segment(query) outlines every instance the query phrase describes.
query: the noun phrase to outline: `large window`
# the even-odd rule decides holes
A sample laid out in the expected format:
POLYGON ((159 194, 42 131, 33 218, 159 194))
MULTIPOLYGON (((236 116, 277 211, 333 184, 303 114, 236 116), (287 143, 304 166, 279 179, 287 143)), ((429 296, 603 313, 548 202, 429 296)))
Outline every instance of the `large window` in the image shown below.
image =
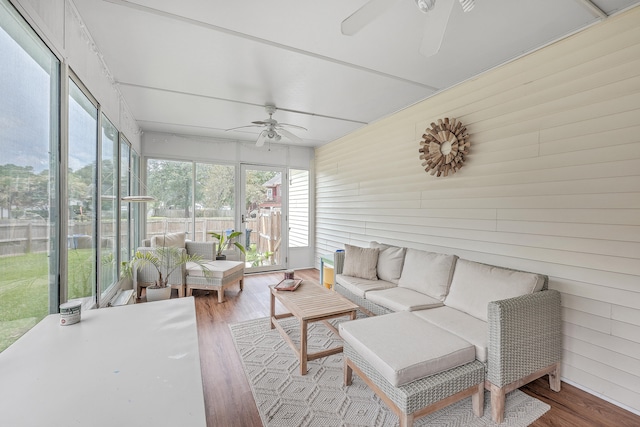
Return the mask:
POLYGON ((58 274, 57 229, 58 202, 57 157, 59 138, 59 62, 16 12, 6 0, 0 0, 0 272, 0 352, 48 314, 58 309, 58 290, 56 278, 58 274))
POLYGON ((117 282, 118 261, 118 224, 119 220, 118 205, 119 166, 120 162, 118 152, 119 145, 117 128, 102 114, 101 119, 101 125, 102 133, 101 137, 100 192, 100 215, 99 219, 100 229, 100 246, 99 250, 100 262, 100 290, 102 294, 117 282))
POLYGON ((0 352, 49 313, 57 313, 60 302, 73 299, 81 299, 86 307, 107 304, 118 278, 118 261, 129 259, 131 248, 140 240, 135 207, 119 201, 121 196, 139 194, 139 157, 101 110, 100 105, 74 75, 65 82, 68 92, 60 93, 61 81, 60 62, 16 11, 7 0, 0 0, 0 272, 0 352), (60 105, 68 109, 66 132, 60 132, 60 105))
MULTIPOLYGON (((136 250, 136 245, 141 242, 141 236, 140 217, 142 204, 138 203, 131 203, 129 206, 130 212, 129 235, 129 242, 130 254, 136 250)), ((130 158, 131 171, 129 175, 130 187, 130 195, 141 195, 140 183, 141 185, 140 168, 140 157, 132 148, 130 151, 130 158)), ((126 257, 122 259, 130 259, 126 257)))
POLYGON ((67 181, 68 185, 68 247, 67 251, 68 261, 67 266, 68 300, 83 298, 95 302, 96 293, 97 221, 99 217, 96 213, 97 209, 96 185, 97 181, 97 144, 98 110, 96 105, 73 81, 69 80, 69 148, 67 181))
POLYGON ((235 220, 235 168, 229 165, 211 164, 163 160, 150 158, 147 163, 147 177, 148 191, 156 200, 148 204, 147 231, 147 238, 169 232, 186 232, 188 240, 201 241, 210 241, 215 240, 207 233, 211 231, 219 232, 233 229, 235 220))
POLYGON ((195 203, 195 232, 192 240, 199 241, 208 241, 215 240, 207 233, 211 231, 218 232, 234 229, 235 205, 235 167, 228 165, 196 163, 196 168, 195 203))
MULTIPOLYGON (((131 226, 130 207, 128 202, 122 202, 120 208, 120 234, 119 238, 120 242, 120 261, 128 261, 131 256, 131 243, 130 239, 131 231, 130 224, 131 226)), ((130 147, 126 139, 121 138, 120 145, 120 196, 128 196, 132 194, 130 173, 131 169, 130 163, 131 159, 130 152, 130 147)))
POLYGON ((158 235, 175 232, 184 232, 191 233, 192 215, 193 162, 188 162, 157 160, 152 159, 147 162, 147 178, 149 194, 157 200, 148 204, 147 233, 148 238, 158 235))

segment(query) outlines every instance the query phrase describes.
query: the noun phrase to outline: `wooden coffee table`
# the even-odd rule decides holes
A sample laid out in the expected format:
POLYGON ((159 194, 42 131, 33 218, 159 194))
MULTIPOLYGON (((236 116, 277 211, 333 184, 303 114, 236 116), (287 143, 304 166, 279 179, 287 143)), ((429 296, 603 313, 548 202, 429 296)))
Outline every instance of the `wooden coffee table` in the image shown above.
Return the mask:
POLYGON ((300 375, 307 375, 307 362, 313 360, 342 352, 344 347, 340 346, 314 353, 307 353, 307 333, 308 323, 321 321, 338 336, 338 330, 327 320, 348 315, 351 320, 355 319, 358 306, 335 292, 327 289, 316 283, 309 281, 305 281, 294 291, 278 291, 274 289, 274 285, 270 287, 270 312, 271 316, 270 325, 271 329, 277 328, 281 334, 297 355, 300 362, 300 375), (300 349, 296 345, 277 320, 293 316, 300 321, 300 349), (290 313, 275 314, 275 302, 277 298, 290 313))

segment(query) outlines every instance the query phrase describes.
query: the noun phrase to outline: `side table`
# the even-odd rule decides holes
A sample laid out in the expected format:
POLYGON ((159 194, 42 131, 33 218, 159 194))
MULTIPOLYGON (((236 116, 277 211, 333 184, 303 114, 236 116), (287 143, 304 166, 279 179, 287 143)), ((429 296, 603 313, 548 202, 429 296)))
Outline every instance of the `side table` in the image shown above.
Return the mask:
POLYGON ((332 289, 334 281, 334 259, 333 254, 321 256, 320 265, 320 283, 328 289, 332 289))

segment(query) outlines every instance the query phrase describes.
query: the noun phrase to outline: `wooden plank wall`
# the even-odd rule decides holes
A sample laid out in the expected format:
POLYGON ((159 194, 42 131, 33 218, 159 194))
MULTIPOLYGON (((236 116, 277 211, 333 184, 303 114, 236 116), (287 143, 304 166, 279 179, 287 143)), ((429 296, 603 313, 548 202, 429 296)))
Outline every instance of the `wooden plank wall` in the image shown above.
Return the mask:
POLYGON ((640 8, 635 8, 564 40, 491 71, 316 150, 316 260, 348 243, 364 246, 373 240, 438 252, 453 253, 467 259, 548 274, 551 286, 563 294, 564 344, 563 377, 573 383, 640 413, 640 8), (454 116, 467 125, 473 143, 465 166, 454 176, 438 179, 424 172, 418 154, 420 136, 433 120, 454 116))

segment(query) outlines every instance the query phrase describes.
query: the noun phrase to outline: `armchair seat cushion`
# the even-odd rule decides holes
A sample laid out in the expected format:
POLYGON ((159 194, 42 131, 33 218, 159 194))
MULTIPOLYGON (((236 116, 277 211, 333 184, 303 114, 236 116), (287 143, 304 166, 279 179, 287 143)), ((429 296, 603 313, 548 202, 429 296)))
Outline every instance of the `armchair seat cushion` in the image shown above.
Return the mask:
POLYGON ((393 386, 398 386, 475 361, 475 347, 459 337, 421 319, 409 312, 397 312, 390 314, 340 323, 340 336, 382 376, 393 386))
POLYGON ((443 303, 439 300, 411 289, 400 287, 389 288, 389 289, 370 291, 366 293, 366 299, 372 302, 380 305, 393 311, 412 311, 443 306, 443 303))
POLYGON ((485 363, 488 359, 488 323, 465 313, 450 307, 443 306, 436 308, 414 311, 413 314, 426 321, 434 325, 449 331, 452 333, 474 345, 476 354, 476 359, 485 363))

